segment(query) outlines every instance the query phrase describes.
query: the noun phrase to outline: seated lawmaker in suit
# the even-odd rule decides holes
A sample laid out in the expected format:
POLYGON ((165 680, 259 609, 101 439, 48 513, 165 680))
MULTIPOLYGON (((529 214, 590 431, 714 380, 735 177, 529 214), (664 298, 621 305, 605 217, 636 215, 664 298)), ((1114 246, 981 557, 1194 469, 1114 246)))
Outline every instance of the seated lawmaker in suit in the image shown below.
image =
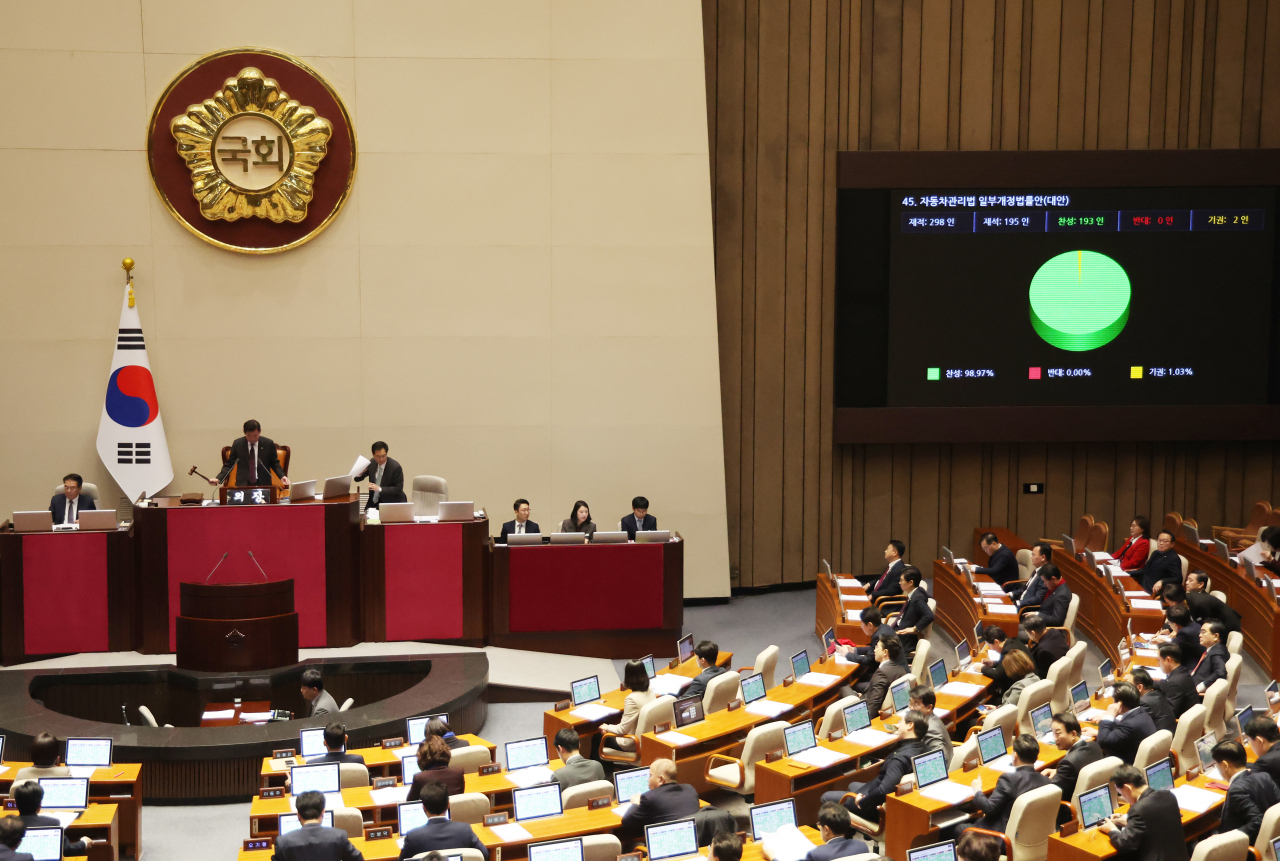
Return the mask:
POLYGON ((18 817, 10 816, 0 817, 0 861, 32 861, 32 854, 16 852, 17 848, 21 843, 26 831, 26 826, 18 817))
POLYGON ((1032 557, 1033 573, 1024 584, 1016 582, 1010 583, 1004 587, 1005 591, 1015 598, 1016 605, 1020 610, 1027 606, 1041 604, 1046 594, 1047 589, 1041 569, 1051 562, 1053 550, 1052 546, 1044 542, 1040 542, 1033 546, 1031 551, 1032 557))
POLYGON ((286 489, 290 483, 279 461, 276 444, 270 439, 262 436, 260 423, 255 420, 248 420, 243 424, 244 436, 232 442, 230 455, 215 479, 209 479, 210 485, 217 486, 227 479, 232 469, 236 468, 236 486, 271 486, 273 473, 277 476, 286 489))
POLYGON ((1130 674, 1133 683, 1140 693, 1140 706, 1150 715, 1157 730, 1165 730, 1176 734, 1177 720, 1173 708, 1166 697, 1156 686, 1149 672, 1144 667, 1134 667, 1130 674))
POLYGON ((907 603, 892 623, 893 627, 901 642, 904 653, 909 654, 914 650, 919 639, 919 632, 933 623, 934 614, 929 605, 927 595, 922 586, 922 573, 913 566, 907 566, 902 576, 903 589, 907 590, 907 603))
POLYGON ((1002 660, 1002 666, 1007 677, 1012 682, 1001 698, 1001 705, 1017 705, 1023 691, 1032 684, 1041 681, 1041 677, 1035 672, 1033 660, 1029 653, 1013 650, 1002 660))
POLYGON ((1280 785, 1280 728, 1272 718, 1260 715, 1250 719, 1242 730, 1250 747, 1257 758, 1251 766, 1253 770, 1262 771, 1268 774, 1280 785))
POLYGON ((476 849, 486 860, 490 855, 470 824, 451 821, 448 817, 450 792, 442 783, 430 781, 422 785, 420 799, 428 818, 426 823, 402 835, 403 845, 398 861, 405 861, 421 853, 454 849, 476 849))
POLYGON ((53 516, 54 525, 73 524, 77 522, 79 512, 85 510, 96 510, 96 505, 93 499, 81 495, 83 480, 79 474, 72 473, 65 476, 63 480, 64 492, 52 497, 49 509, 53 516))
POLYGON ((636 744, 633 739, 620 737, 635 735, 640 711, 643 707, 656 699, 656 694, 651 688, 650 681, 643 662, 639 660, 629 660, 624 668, 623 686, 628 692, 625 698, 623 711, 619 724, 601 724, 600 729, 602 733, 610 733, 611 737, 602 739, 602 746, 627 751, 635 751, 636 744))
POLYGON ((327 751, 324 755, 307 759, 307 764, 339 763, 366 764, 362 755, 344 752, 348 742, 348 738, 343 725, 337 722, 333 722, 326 726, 324 733, 324 743, 327 751))
POLYGON ((506 543, 507 536, 513 534, 520 534, 541 533, 538 524, 529 519, 531 510, 529 500, 521 498, 516 500, 513 505, 515 516, 513 520, 503 523, 498 543, 506 543))
POLYGON ((449 795, 457 795, 465 792, 465 775, 462 769, 451 766, 451 752, 443 739, 429 734, 418 747, 417 758, 420 770, 413 778, 407 794, 406 801, 413 801, 420 798, 424 785, 437 781, 445 787, 449 795))
POLYGON ((631 799, 631 806, 622 817, 620 836, 631 838, 642 836, 645 826, 689 817, 698 811, 700 804, 697 790, 690 785, 677 783, 678 775, 675 763, 669 759, 658 759, 650 764, 649 790, 631 799))
POLYGON ((1212 749, 1211 756, 1219 772, 1229 786, 1221 814, 1220 824, 1217 833, 1224 834, 1234 830, 1239 830, 1247 835, 1251 845, 1257 841, 1264 814, 1271 807, 1280 803, 1280 788, 1267 772, 1261 770, 1249 771, 1246 751, 1238 741, 1229 740, 1217 743, 1212 749))
POLYGON ((1150 525, 1148 517, 1139 515, 1134 518, 1130 525, 1130 537, 1112 554, 1118 566, 1124 571, 1129 572, 1140 569, 1146 564, 1150 551, 1150 542, 1149 537, 1150 525))
POLYGON ((1202 696, 1215 681, 1226 678, 1225 664, 1230 655, 1223 641, 1226 634, 1225 625, 1215 620, 1210 620, 1201 626, 1200 643, 1205 649, 1204 653, 1192 668, 1192 678, 1196 685, 1196 692, 1202 696))
POLYGON ((869 782, 854 782, 849 784, 847 793, 832 791, 823 793, 821 801, 840 803, 858 817, 871 822, 880 822, 879 807, 907 774, 913 773, 912 757, 925 753, 922 741, 928 731, 927 720, 918 712, 908 710, 897 725, 898 744, 891 755, 883 762, 876 777, 869 782))
POLYGON ((590 538, 596 530, 596 524, 592 521, 588 505, 585 501, 577 500, 574 505, 571 517, 561 522, 559 531, 563 533, 576 532, 586 533, 590 538))
POLYGON ((1058 567, 1051 563, 1045 565, 1039 573, 1045 580, 1046 593, 1040 605, 1038 612, 1048 627, 1064 627, 1072 596, 1071 591, 1058 567))
POLYGON ((1158 587, 1169 584, 1180 584, 1183 580, 1181 559, 1174 548, 1174 537, 1171 531, 1162 530, 1157 537, 1157 549, 1149 558, 1143 567, 1129 574, 1136 581, 1148 592, 1155 594, 1158 587))
POLYGON ((704 695, 708 684, 715 677, 726 672, 725 668, 718 666, 717 662, 719 653, 718 644, 708 640, 703 640, 698 643, 694 650, 695 660, 702 671, 684 690, 680 695, 682 698, 696 695, 700 696, 704 695))
POLYGON ((428 721, 425 731, 425 735, 434 735, 441 738, 452 751, 460 748, 469 746, 467 741, 458 738, 444 719, 437 717, 433 717, 428 721))
POLYGON ((972 785, 975 793, 973 801, 975 808, 983 813, 983 817, 976 823, 976 827, 999 832, 1005 832, 1015 800, 1021 795, 1049 784, 1051 780, 1034 770, 1040 747, 1035 735, 1023 734, 1015 738, 1012 746, 1014 771, 1001 774, 993 791, 989 797, 983 793, 981 778, 974 777, 972 785))
POLYGON ((1021 622, 1028 635, 1029 653, 1034 662, 1036 673, 1042 679, 1047 678, 1052 664, 1066 655, 1070 648, 1066 632, 1059 628, 1049 628, 1047 619, 1041 613, 1028 613, 1021 622))
POLYGON ((742 839, 734 831, 716 831, 709 844, 707 857, 709 861, 741 861, 743 852, 742 839))
POLYGON ((323 676, 319 670, 313 667, 306 670, 302 674, 300 680, 300 693, 309 704, 308 717, 313 717, 327 715, 336 715, 340 712, 340 708, 330 693, 324 690, 323 676))
POLYGON ((971 829, 962 833, 956 844, 956 856, 959 861, 999 861, 1004 851, 1004 845, 998 836, 971 829))
POLYGON ((1157 643, 1171 642, 1180 647, 1184 665, 1191 667, 1195 666, 1205 651, 1205 647, 1200 643, 1202 626, 1193 620, 1189 610, 1185 605, 1170 605, 1166 612, 1166 625, 1153 641, 1157 643))
POLYGON ((276 838, 272 861, 363 861, 363 855, 351 842, 345 830, 326 826, 322 823, 326 800, 322 793, 315 791, 306 791, 296 798, 296 808, 301 827, 276 838))
POLYGON ((1140 707, 1139 695, 1135 686, 1127 682, 1119 682, 1114 685, 1114 700, 1107 708, 1108 717, 1100 720, 1096 730, 1083 730, 1086 737, 1095 738, 1105 754, 1118 757, 1127 764, 1133 764, 1138 748, 1143 740, 1157 731, 1149 714, 1140 707))
POLYGON ((1053 715, 1052 726, 1055 747, 1067 753, 1054 769, 1046 769, 1043 773, 1052 783, 1060 788, 1063 800, 1070 800, 1074 794, 1080 772, 1085 767, 1106 757, 1096 741, 1082 738, 1081 728, 1076 713, 1070 712, 1053 715))
POLYGON ((923 740, 925 752, 944 751, 949 758, 953 750, 953 744, 945 723, 936 712, 936 693, 924 685, 918 685, 910 690, 908 708, 919 712, 925 717, 928 724, 928 731, 923 740))
POLYGON ((823 845, 814 847, 805 857, 804 861, 835 861, 835 859, 867 853, 869 849, 863 841, 856 839, 847 810, 840 804, 833 802, 824 802, 819 810, 817 822, 823 845))
POLYGON ((1216 619, 1224 624, 1228 632, 1241 631, 1241 617, 1239 613, 1224 602, 1207 591, 1208 577, 1204 572, 1194 571, 1188 573, 1184 586, 1169 584, 1163 587, 1161 598, 1166 607, 1170 604, 1185 603, 1194 621, 1201 624, 1211 619, 1216 619))
POLYGON ((975 572, 989 577, 1002 587, 1011 581, 1019 579, 1019 569, 1015 554, 1011 549, 1001 543, 994 533, 988 532, 981 537, 980 542, 982 549, 988 554, 990 565, 986 567, 978 566, 974 568, 975 572))
MULTIPOLYGON (((907 673, 907 669, 900 663, 903 652, 900 640, 896 634, 883 637, 876 644, 874 655, 877 666, 868 683, 863 699, 867 702, 869 713, 874 716, 882 707, 891 685, 907 673)), ((847 686, 840 689, 840 697, 850 696, 855 692, 847 686)), ((918 737, 923 740, 924 734, 918 737)))
POLYGON ((649 502, 644 496, 638 496, 632 499, 632 513, 621 518, 621 529, 627 532, 629 540, 635 541, 637 531, 657 531, 657 521, 655 517, 647 513, 649 502))
POLYGON ((580 740, 577 731, 567 728, 562 728, 555 734, 554 742, 557 753, 563 764, 561 768, 553 773, 553 779, 560 787, 562 792, 574 786, 606 779, 603 765, 598 761, 584 758, 579 752, 580 740))
POLYGON ((1196 691, 1195 684, 1187 667, 1182 664, 1182 649, 1175 643, 1165 643, 1160 646, 1158 652, 1158 664, 1167 677, 1155 683, 1156 689, 1163 693, 1172 708, 1175 718, 1179 718, 1194 705, 1199 704, 1199 697, 1196 691))
POLYGON ((388 456, 388 444, 382 441, 377 441, 372 444, 371 450, 372 458, 367 468, 353 479, 356 483, 368 479, 370 483, 368 499, 366 508, 378 508, 381 502, 394 503, 408 502, 404 489, 404 473, 400 464, 388 456))
POLYGON ((1103 820, 1098 827, 1100 832, 1107 835, 1113 848, 1119 851, 1121 858, 1160 861, 1188 861, 1189 857, 1178 799, 1172 791, 1149 789, 1144 771, 1131 765, 1125 765, 1118 768, 1112 776, 1112 782, 1122 800, 1130 806, 1126 814, 1103 820))
POLYGON ((1009 637, 1003 629, 996 625, 989 625, 983 632, 983 642, 987 645, 986 649, 980 649, 981 661, 976 655, 974 662, 982 674, 991 680, 996 693, 1002 696, 1013 683, 1004 669, 1004 660, 1010 651, 1022 651, 1030 657, 1028 646, 1018 637, 1009 637), (994 649, 999 653, 1000 659, 993 662, 986 653, 994 649))
MULTIPOLYGON (((10 794, 18 809, 18 817, 28 828, 37 827, 62 827, 62 823, 55 817, 40 815, 45 790, 36 779, 14 784, 10 794)), ((74 840, 67 838, 64 832, 62 855, 67 856, 87 856, 88 848, 92 843, 92 838, 84 837, 74 840)))
POLYGON ((901 594, 900 578, 905 566, 903 559, 905 552, 905 543, 897 539, 892 539, 886 547, 884 554, 886 568, 878 575, 858 577, 867 591, 868 596, 873 602, 881 598, 895 596, 901 594))

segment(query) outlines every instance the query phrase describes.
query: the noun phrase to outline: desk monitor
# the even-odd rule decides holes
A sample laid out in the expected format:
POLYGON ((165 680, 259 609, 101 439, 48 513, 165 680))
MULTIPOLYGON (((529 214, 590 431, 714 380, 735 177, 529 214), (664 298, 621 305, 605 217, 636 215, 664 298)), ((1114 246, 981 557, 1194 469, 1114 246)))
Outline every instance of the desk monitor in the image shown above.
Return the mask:
POLYGON ((1115 809, 1113 785, 1109 782, 1103 785, 1080 794, 1077 801, 1079 818, 1081 828, 1090 828, 1113 815, 1115 809))
POLYGON ((679 660, 682 663, 688 660, 693 656, 694 648, 693 634, 689 634, 682 638, 677 643, 677 649, 679 660))
MULTIPOLYGON (((299 815, 295 813, 280 814, 278 833, 281 836, 302 827, 299 815)), ((324 827, 334 827, 333 821, 334 813, 332 810, 324 810, 321 822, 324 827)), ((417 805, 421 810, 421 805, 419 802, 417 805)))
MULTIPOLYGON (((1251 706, 1244 706, 1236 711, 1235 716, 1236 723, 1239 736, 1244 739, 1245 729, 1250 720, 1254 717, 1254 708, 1251 706)), ((1242 745, 1247 743, 1242 740, 1242 745)))
POLYGON ((653 654, 643 656, 640 660, 643 665, 648 678, 653 679, 656 674, 653 657, 653 654))
POLYGON ((624 531, 596 531, 590 538, 592 544, 626 544, 629 540, 628 533, 624 531))
POLYGON ((428 816, 421 802, 403 802, 398 805, 397 810, 398 833, 402 838, 411 830, 426 824, 428 816))
POLYGON ((843 716, 846 730, 846 734, 871 727, 868 704, 864 701, 859 701, 843 709, 843 716))
POLYGON ((741 690, 744 705, 750 704, 758 700, 764 699, 766 695, 766 690, 762 673, 755 673, 741 680, 741 690))
POLYGON ((954 554, 948 547, 944 546, 942 548, 942 557, 945 564, 950 567, 955 567, 955 559, 954 554))
POLYGON ((397 502, 395 503, 380 503, 378 510, 380 523, 414 523, 414 502, 397 502))
POLYGON ((550 544, 555 545, 577 545, 586 544, 589 537, 587 533, 575 532, 550 533, 550 544))
MULTIPOLYGON (((305 759, 322 756, 328 752, 324 739, 324 728, 301 729, 300 734, 299 754, 305 759)), ((345 745, 341 750, 345 753, 345 745)))
POLYGON ((328 478, 324 482, 322 494, 323 499, 329 499, 349 496, 351 493, 351 484, 352 476, 346 475, 328 478))
POLYGON ((116 516, 116 511, 112 509, 103 509, 99 510, 87 510, 78 513, 78 521, 81 531, 111 531, 117 529, 116 516))
POLYGON ((524 821, 561 815, 563 811, 560 784, 553 782, 512 791, 514 814, 515 821, 524 821))
POLYGON ((675 701, 673 705, 674 717, 674 725, 676 729, 681 729, 705 719, 705 715, 702 694, 696 694, 675 701))
POLYGON ((1273 853, 1274 857, 1280 858, 1280 836, 1271 841, 1271 846, 1273 853))
POLYGON ((686 856, 696 856, 698 852, 696 829, 693 818, 645 826, 645 841, 648 851, 649 861, 659 861, 686 856))
POLYGON ((421 769, 418 760, 416 751, 410 751, 402 754, 398 757, 401 763, 402 775, 402 781, 407 786, 412 784, 413 778, 421 769))
POLYGON ((1106 684, 1108 677, 1113 676, 1114 668, 1112 662, 1108 659, 1104 659, 1099 665, 1098 667, 1101 683, 1106 684))
POLYGON ((507 535, 506 543, 510 546, 524 546, 541 545, 543 542, 543 536, 539 533, 528 533, 514 534, 507 535))
POLYGON ((947 672, 944 659, 940 659, 929 665, 928 671, 931 687, 936 691, 942 687, 947 683, 947 672))
MULTIPOLYGON (((307 791, 317 791, 323 793, 335 793, 340 791, 340 769, 338 763, 325 763, 314 765, 295 766, 290 769, 290 793, 296 797, 307 791)), ((416 766, 416 754, 414 754, 415 762, 416 766)))
POLYGON ((410 717, 406 719, 406 736, 408 744, 419 745, 425 740, 427 726, 432 719, 439 719, 448 724, 448 717, 446 713, 410 717))
POLYGON ((968 666, 972 662, 970 646, 967 641, 961 640, 955 647, 955 651, 957 658, 958 664, 962 669, 968 666))
POLYGON ((575 707, 600 699, 601 696, 598 675, 571 682, 571 688, 572 702, 575 707))
POLYGON ((672 535, 669 530, 655 530, 651 531, 637 531, 635 540, 637 544, 666 543, 671 540, 672 535))
POLYGON ((984 637, 984 626, 981 619, 974 624, 975 649, 981 650, 984 637))
POLYGON ((109 767, 112 763, 112 738, 67 738, 66 742, 64 763, 68 766, 84 766, 109 767))
POLYGON ((1231 556, 1228 545, 1219 539, 1214 539, 1214 543, 1216 555, 1225 563, 1230 564, 1231 556))
POLYGON ((903 679, 891 685, 890 692, 895 712, 901 713, 908 708, 912 683, 912 679, 904 677, 903 679))
POLYGON ((784 742, 787 755, 794 756, 804 751, 817 746, 812 724, 807 721, 784 728, 784 742))
POLYGON ((759 841, 781 829, 797 826, 794 799, 789 798, 771 803, 753 805, 750 809, 750 814, 753 840, 759 841))
POLYGON ((806 649, 799 652, 791 656, 790 660, 794 676, 797 681, 810 672, 810 664, 806 649))
POLYGON ((528 739, 506 742, 504 747, 507 771, 513 771, 530 767, 546 766, 549 762, 547 742, 544 736, 539 736, 528 739))
POLYGON ((1076 545, 1073 537, 1064 533, 1062 536, 1063 540, 1063 548, 1065 552, 1074 557, 1076 553, 1076 545))
POLYGON ((1272 679, 1269 684, 1264 688, 1264 693, 1269 701, 1280 695, 1280 682, 1272 679))
POLYGON ((23 533, 36 532, 51 532, 53 528, 52 512, 46 511, 15 511, 13 515, 13 527, 15 532, 23 533))
POLYGON ((474 501, 441 501, 438 505, 438 522, 469 522, 474 520, 474 501))
POLYGON ((1181 524, 1185 539, 1199 550, 1199 538, 1197 526, 1184 521, 1181 524))
POLYGON ((88 806, 89 778, 66 778, 42 777, 37 780, 44 791, 42 809, 57 810, 82 810, 88 806))
POLYGON ((1005 755, 1008 751, 1002 728, 998 726, 979 733, 977 742, 980 761, 984 765, 996 759, 1005 755))
POLYGON ((289 489, 289 498, 291 502, 306 501, 314 500, 315 496, 316 480, 306 480, 308 481, 292 482, 289 489))
POLYGON ((24 835, 17 848, 17 852, 29 854, 33 861, 58 861, 62 858, 63 840, 63 828, 55 827, 31 827, 26 829, 24 835))
POLYGON ((1217 741, 1215 733, 1211 731, 1196 740, 1195 744, 1197 751, 1202 774, 1209 774, 1211 771, 1216 774, 1216 770, 1211 752, 1217 741))
POLYGON ((1090 697, 1087 682, 1081 681, 1072 687, 1070 691, 1073 705, 1078 710, 1088 708, 1090 704, 1090 697))
POLYGON ((619 804, 626 803, 636 796, 647 792, 650 773, 649 768, 647 766, 619 771, 614 773, 615 797, 619 804))
POLYGON ((561 840, 532 844, 527 847, 527 861, 583 861, 583 838, 570 838, 561 840))
POLYGON ((1149 788, 1156 790, 1172 790, 1174 786, 1174 778, 1170 759, 1166 758, 1148 766, 1144 770, 1149 788))
POLYGON ((1032 710, 1030 715, 1036 736, 1040 736, 1052 732, 1052 718, 1053 712, 1051 703, 1047 703, 1032 710))
POLYGON ((0 763, 3 763, 3 753, 5 738, 6 737, 0 734, 0 763))
POLYGON ((933 784, 946 780, 948 776, 946 755, 943 751, 935 751, 911 757, 916 780, 916 789, 922 789, 933 784))
POLYGON ((835 650, 835 635, 833 627, 829 627, 822 634, 820 638, 824 650, 824 654, 829 655, 833 654, 835 650))
POLYGON ((947 841, 945 842, 910 850, 908 850, 907 861, 957 861, 956 846, 956 841, 947 841))

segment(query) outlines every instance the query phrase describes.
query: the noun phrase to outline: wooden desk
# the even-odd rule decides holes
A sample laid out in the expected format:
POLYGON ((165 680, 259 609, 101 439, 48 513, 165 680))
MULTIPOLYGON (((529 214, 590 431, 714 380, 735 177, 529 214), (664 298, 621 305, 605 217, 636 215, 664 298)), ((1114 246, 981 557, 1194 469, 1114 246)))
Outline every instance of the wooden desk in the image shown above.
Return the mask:
MULTIPOLYGON (((760 804, 791 798, 795 801, 797 822, 815 822, 823 793, 829 791, 844 791, 850 782, 871 779, 879 763, 865 767, 861 760, 871 755, 886 753, 898 743, 896 736, 880 745, 869 747, 852 743, 844 739, 836 741, 818 741, 819 746, 851 757, 823 768, 815 768, 786 757, 773 763, 757 762, 755 766, 755 803, 760 804)), ((891 733, 896 732, 877 718, 871 724, 876 729, 891 733)))
MULTIPOLYGON (((518 788, 508 777, 508 773, 505 769, 500 773, 483 776, 476 774, 466 774, 465 779, 465 791, 469 793, 480 793, 489 796, 491 804, 491 809, 495 812, 512 809, 513 804, 511 794, 514 789, 518 788)), ((553 758, 549 762, 547 767, 554 772, 563 767, 563 762, 557 758, 553 758)))
POLYGON ((493 850, 500 847, 502 859, 526 857, 528 844, 593 834, 606 833, 618 830, 623 819, 610 808, 590 810, 584 806, 565 811, 561 816, 519 822, 531 835, 530 839, 507 842, 501 839, 490 829, 480 825, 472 825, 474 830, 494 858, 493 850))
MULTIPOLYGON (((975 625, 981 620, 984 628, 990 625, 997 625, 1009 636, 1017 636, 1019 623, 1018 616, 988 612, 985 605, 969 586, 966 576, 954 567, 947 565, 942 559, 935 559, 933 563, 934 594, 937 605, 935 620, 954 640, 972 643, 975 625)), ((993 583, 988 576, 974 574, 975 581, 993 583)), ((993 600, 1000 597, 992 595, 993 600)))
POLYGON ((271 702, 265 701, 251 701, 236 703, 207 703, 204 712, 210 712, 231 710, 235 713, 229 718, 207 719, 202 716, 200 724, 201 727, 213 727, 234 726, 244 723, 255 723, 260 726, 266 721, 254 722, 247 722, 242 719, 242 713, 261 713, 271 711, 271 702))
MULTIPOLYGON (((372 777, 400 776, 400 756, 411 751, 416 751, 416 745, 407 745, 401 748, 385 749, 380 747, 360 748, 352 748, 347 752, 362 755, 372 777)), ((264 788, 276 786, 283 786, 288 775, 288 769, 276 770, 272 766, 273 758, 264 756, 260 771, 260 785, 264 788)), ((472 734, 458 734, 457 737, 470 745, 486 747, 490 752, 492 761, 496 751, 496 745, 472 734)), ((287 761, 289 766, 305 764, 305 758, 295 757, 287 761)))
MULTIPOLYGON (((126 856, 139 857, 141 850, 140 832, 142 799, 141 764, 122 763, 103 768, 98 768, 90 778, 89 795, 90 804, 115 809, 112 827, 118 847, 126 856)), ((12 785, 13 779, 19 769, 32 766, 33 762, 6 761, 0 773, 0 793, 7 796, 12 785)))
MULTIPOLYGON (((1073 594, 1081 596, 1076 625, 1114 665, 1119 666, 1120 660, 1117 645, 1125 636, 1130 623, 1135 634, 1155 632, 1165 623, 1163 611, 1158 609, 1140 609, 1132 607, 1132 600, 1145 600, 1135 596, 1125 597, 1117 594, 1104 577, 1089 566, 1083 553, 1073 557, 1062 550, 1055 550, 1053 560, 1062 573, 1073 594)), ((1126 574, 1115 580, 1124 591, 1144 591, 1139 583, 1126 574)))
MULTIPOLYGON (((118 805, 91 803, 87 809, 66 828, 66 836, 72 840, 87 836, 96 842, 89 848, 88 857, 91 861, 118 861, 120 854, 120 844, 118 822, 118 805)), ((0 810, 0 815, 16 815, 18 811, 0 810)))
MULTIPOLYGON (((396 839, 388 839, 369 841, 362 837, 351 838, 351 842, 367 861, 393 861, 399 857, 400 848, 396 839)), ((274 849, 246 851, 242 847, 238 852, 237 861, 272 861, 274 854, 274 849)))
POLYGON ((831 575, 822 570, 817 576, 816 591, 815 634, 820 637, 829 628, 833 628, 837 639, 847 639, 859 645, 867 645, 870 640, 858 620, 845 620, 845 610, 863 610, 871 604, 864 588, 852 576, 838 573, 831 575), (849 585, 841 585, 838 580, 844 580, 849 585))
MULTIPOLYGON (((763 841, 758 842, 748 837, 743 844, 741 861, 764 861, 763 841)), ((799 830, 816 846, 824 845, 820 833, 813 827, 806 825, 800 825, 799 830)), ((701 847, 698 852, 704 856, 709 856, 710 847, 701 847)))

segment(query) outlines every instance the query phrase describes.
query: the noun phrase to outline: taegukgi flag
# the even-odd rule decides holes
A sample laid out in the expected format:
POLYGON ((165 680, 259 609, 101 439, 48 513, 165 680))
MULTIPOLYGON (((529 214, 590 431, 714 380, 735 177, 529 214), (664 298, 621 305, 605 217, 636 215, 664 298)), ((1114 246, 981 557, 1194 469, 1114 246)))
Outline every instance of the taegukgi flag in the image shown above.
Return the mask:
POLYGON ((173 471, 133 289, 131 277, 126 288, 97 441, 97 450, 102 460, 129 500, 136 501, 141 494, 154 495, 173 480, 173 471))

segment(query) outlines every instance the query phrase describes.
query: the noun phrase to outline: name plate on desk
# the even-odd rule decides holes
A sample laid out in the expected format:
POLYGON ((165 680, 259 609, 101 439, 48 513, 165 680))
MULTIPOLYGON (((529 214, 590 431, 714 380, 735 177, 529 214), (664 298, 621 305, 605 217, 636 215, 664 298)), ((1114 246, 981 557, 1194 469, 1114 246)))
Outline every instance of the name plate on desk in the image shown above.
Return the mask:
POLYGON ((1059 830, 1059 836, 1064 837, 1068 837, 1078 832, 1079 830, 1079 823, 1075 820, 1064 823, 1059 830))
POLYGON ((834 741, 841 739, 845 736, 845 730, 841 729, 833 730, 829 735, 829 740, 834 741))
POLYGON ((742 699, 735 699, 729 703, 727 709, 729 711, 733 711, 738 709, 742 707, 742 699))
POLYGON ((509 818, 506 812, 491 814, 484 816, 484 823, 485 827, 492 827, 498 825, 506 824, 509 818))
POLYGON ((501 763, 491 763, 479 766, 478 773, 481 776, 487 776, 501 773, 503 767, 501 763))
POLYGON ((638 852, 632 852, 634 853, 621 854, 617 857, 617 861, 644 861, 644 857, 642 853, 638 852))
POLYGON ((258 505, 273 504, 277 502, 277 488, 273 487, 225 487, 221 489, 222 504, 231 505, 258 505))
POLYGON ((680 662, 678 658, 672 658, 668 665, 668 669, 674 670, 678 667, 680 662))
POLYGON ((381 777, 379 778, 374 778, 372 782, 372 789, 378 789, 397 786, 397 778, 393 777, 381 777))
POLYGON ((264 799, 273 798, 280 798, 284 797, 284 787, 277 787, 275 788, 263 788, 260 792, 260 797, 264 799))
POLYGON ((382 740, 382 749, 392 749, 399 748, 404 746, 404 740, 401 736, 394 738, 390 738, 382 740))
POLYGON ((563 700, 555 703, 554 707, 554 711, 558 712, 568 710, 572 704, 570 700, 563 700))
POLYGON ((274 750, 272 754, 272 759, 278 759, 291 758, 296 756, 296 749, 281 749, 279 750, 274 750))
POLYGON ((244 851, 257 851, 268 850, 273 847, 274 839, 269 837, 264 838, 244 839, 242 846, 244 851))
POLYGON ((16 810, 17 806, 16 802, 12 799, 5 799, 4 804, 4 810, 16 810))
POLYGON ((784 687, 788 687, 795 683, 795 675, 789 675, 784 678, 782 683, 784 687))
POLYGON ((771 763, 779 761, 785 756, 785 750, 774 750, 766 753, 765 758, 765 763, 771 763))
POLYGON ((371 841, 389 839, 393 836, 393 829, 389 826, 370 828, 365 831, 365 837, 366 841, 371 841))
POLYGON ((899 797, 910 794, 914 788, 914 781, 904 781, 895 786, 895 795, 899 797))
POLYGON ((655 724, 653 731, 656 736, 671 731, 672 727, 671 722, 664 722, 655 724))
POLYGON ((588 808, 590 810, 604 809, 602 808, 612 807, 612 797, 607 795, 589 799, 588 808))
POLYGON ((975 756, 964 760, 962 764, 962 770, 965 772, 976 770, 979 766, 979 759, 975 756))

